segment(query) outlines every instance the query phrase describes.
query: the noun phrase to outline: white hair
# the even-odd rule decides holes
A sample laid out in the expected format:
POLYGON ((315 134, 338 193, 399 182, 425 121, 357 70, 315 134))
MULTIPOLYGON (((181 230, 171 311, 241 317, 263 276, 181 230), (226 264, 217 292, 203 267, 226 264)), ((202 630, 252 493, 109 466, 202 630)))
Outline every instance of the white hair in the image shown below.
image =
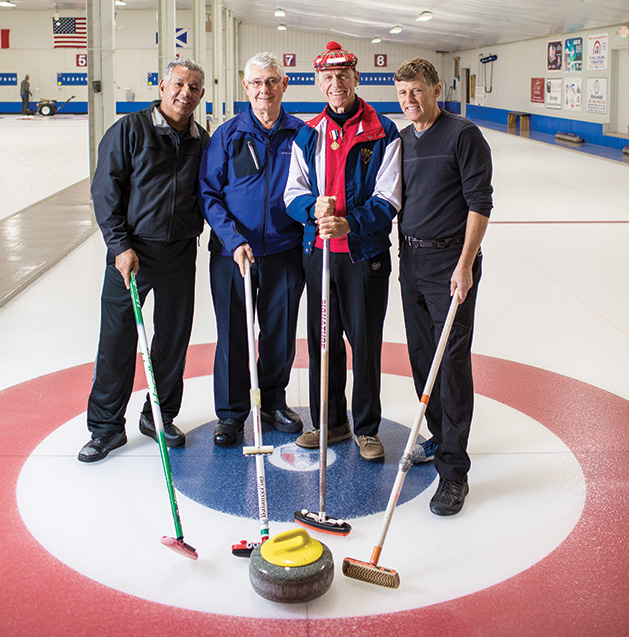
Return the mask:
POLYGON ((261 68, 275 68, 282 81, 286 76, 283 64, 277 55, 271 52, 260 52, 253 56, 246 62, 244 70, 244 78, 248 81, 251 77, 251 66, 257 66, 261 68))

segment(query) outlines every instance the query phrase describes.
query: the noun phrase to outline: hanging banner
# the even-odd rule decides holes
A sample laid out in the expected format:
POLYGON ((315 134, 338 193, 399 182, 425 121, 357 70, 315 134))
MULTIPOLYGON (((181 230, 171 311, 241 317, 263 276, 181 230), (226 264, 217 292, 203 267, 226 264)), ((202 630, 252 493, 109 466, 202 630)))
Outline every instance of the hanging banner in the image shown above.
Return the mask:
POLYGON ((583 39, 580 37, 576 38, 570 38, 565 40, 565 50, 564 54, 565 60, 565 70, 568 72, 580 72, 582 69, 583 45, 583 39))
POLYGON ((607 78, 587 78, 587 96, 586 111, 590 113, 606 114, 607 110, 607 78))
POLYGON ((546 108, 561 109, 561 93, 562 81, 560 77, 556 79, 546 79, 546 108))
POLYGON ((544 86, 545 82, 545 78, 531 78, 531 95, 530 99, 531 103, 543 105, 545 103, 544 86))
POLYGON ((581 86, 582 82, 581 78, 566 78, 564 86, 564 108, 568 110, 581 110, 581 97, 582 91, 581 86))
POLYGON ((552 41, 548 42, 547 49, 547 70, 552 71, 562 71, 562 41, 560 40, 558 41, 552 41))
POLYGON ((588 45, 587 68, 589 70, 607 70, 608 48, 608 33, 593 35, 588 36, 588 45))

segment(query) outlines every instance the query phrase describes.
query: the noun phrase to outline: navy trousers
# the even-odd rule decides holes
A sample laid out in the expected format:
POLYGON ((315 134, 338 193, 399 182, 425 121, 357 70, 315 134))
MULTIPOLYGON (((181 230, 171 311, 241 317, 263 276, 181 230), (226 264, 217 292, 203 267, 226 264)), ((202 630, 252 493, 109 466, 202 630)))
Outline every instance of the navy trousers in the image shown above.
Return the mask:
MULTIPOLYGON (((439 445, 435 457, 435 465, 440 476, 460 482, 465 481, 471 464, 467 449, 474 402, 474 394, 471 359, 471 349, 477 293, 482 270, 482 258, 480 250, 473 265, 474 284, 463 303, 459 306, 427 409, 426 418, 434 442, 439 445)), ((418 397, 422 394, 451 301, 450 290, 450 279, 461 254, 461 245, 453 245, 446 248, 415 248, 402 243, 400 258, 400 281, 408 347, 415 387, 418 397)))
MULTIPOLYGON (((295 354, 296 330, 300 298, 304 288, 304 276, 300 245, 288 251, 268 256, 256 257, 251 269, 252 289, 260 332, 258 338, 258 376, 263 412, 286 408, 286 391, 295 354)), ((217 343, 214 367, 215 410, 218 417, 234 419, 243 422, 250 412, 250 383, 244 285, 244 280, 233 257, 212 253, 210 259, 210 280, 217 327, 217 343)))
MULTIPOLYGON (((390 253, 386 251, 369 260, 353 263, 347 253, 330 253, 330 291, 328 321, 329 386, 328 403, 328 422, 330 429, 344 425, 347 419, 346 380, 347 358, 343 334, 347 337, 352 352, 353 384, 352 411, 355 435, 377 435, 381 417, 381 356, 384 320, 386 312, 391 264, 390 253)), ((322 279, 322 249, 315 248, 310 255, 305 256, 308 307, 307 311, 308 325, 310 408, 313 425, 319 427, 320 387, 321 287, 322 279)))
MULTIPOLYGON (((140 266, 136 279, 142 304, 150 290, 154 290, 154 333, 150 352, 163 421, 167 423, 173 420, 180 410, 183 391, 183 375, 193 316, 196 266, 196 237, 167 244, 134 240, 132 246, 138 255, 140 266)), ((125 426, 125 413, 133 386, 137 346, 137 333, 130 294, 119 271, 115 267, 114 253, 108 252, 101 302, 101 329, 92 389, 88 402, 87 418, 89 430, 94 434, 107 434, 123 430, 125 426)), ((152 420, 150 401, 148 395, 142 411, 152 420)))

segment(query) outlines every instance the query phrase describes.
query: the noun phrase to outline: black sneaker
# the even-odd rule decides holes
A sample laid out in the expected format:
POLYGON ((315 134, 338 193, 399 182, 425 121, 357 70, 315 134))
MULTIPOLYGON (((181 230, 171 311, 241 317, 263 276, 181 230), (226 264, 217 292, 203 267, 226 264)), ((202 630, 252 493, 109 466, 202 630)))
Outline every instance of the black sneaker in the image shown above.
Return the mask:
POLYGON ((469 491, 468 482, 459 482, 449 479, 440 478, 439 484, 436 492, 430 502, 430 509, 433 514, 441 516, 447 516, 456 514, 460 512, 464 504, 465 498, 469 491))
POLYGON ((78 455, 78 460, 82 462, 95 462, 103 459, 113 450, 122 446, 127 443, 127 439, 125 431, 106 434, 94 435, 90 441, 83 446, 78 455))

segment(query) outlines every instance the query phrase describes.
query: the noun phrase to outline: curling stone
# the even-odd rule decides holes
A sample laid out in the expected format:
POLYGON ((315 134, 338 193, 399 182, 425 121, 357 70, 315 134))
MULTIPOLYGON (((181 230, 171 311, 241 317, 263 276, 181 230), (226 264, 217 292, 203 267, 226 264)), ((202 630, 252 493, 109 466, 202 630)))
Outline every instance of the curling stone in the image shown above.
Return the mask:
POLYGON ((331 552, 326 545, 312 538, 305 529, 300 528, 287 531, 276 535, 255 548, 250 557, 249 575, 252 586, 259 595, 271 601, 292 604, 308 602, 321 596, 330 588, 334 575, 334 566, 331 552))

